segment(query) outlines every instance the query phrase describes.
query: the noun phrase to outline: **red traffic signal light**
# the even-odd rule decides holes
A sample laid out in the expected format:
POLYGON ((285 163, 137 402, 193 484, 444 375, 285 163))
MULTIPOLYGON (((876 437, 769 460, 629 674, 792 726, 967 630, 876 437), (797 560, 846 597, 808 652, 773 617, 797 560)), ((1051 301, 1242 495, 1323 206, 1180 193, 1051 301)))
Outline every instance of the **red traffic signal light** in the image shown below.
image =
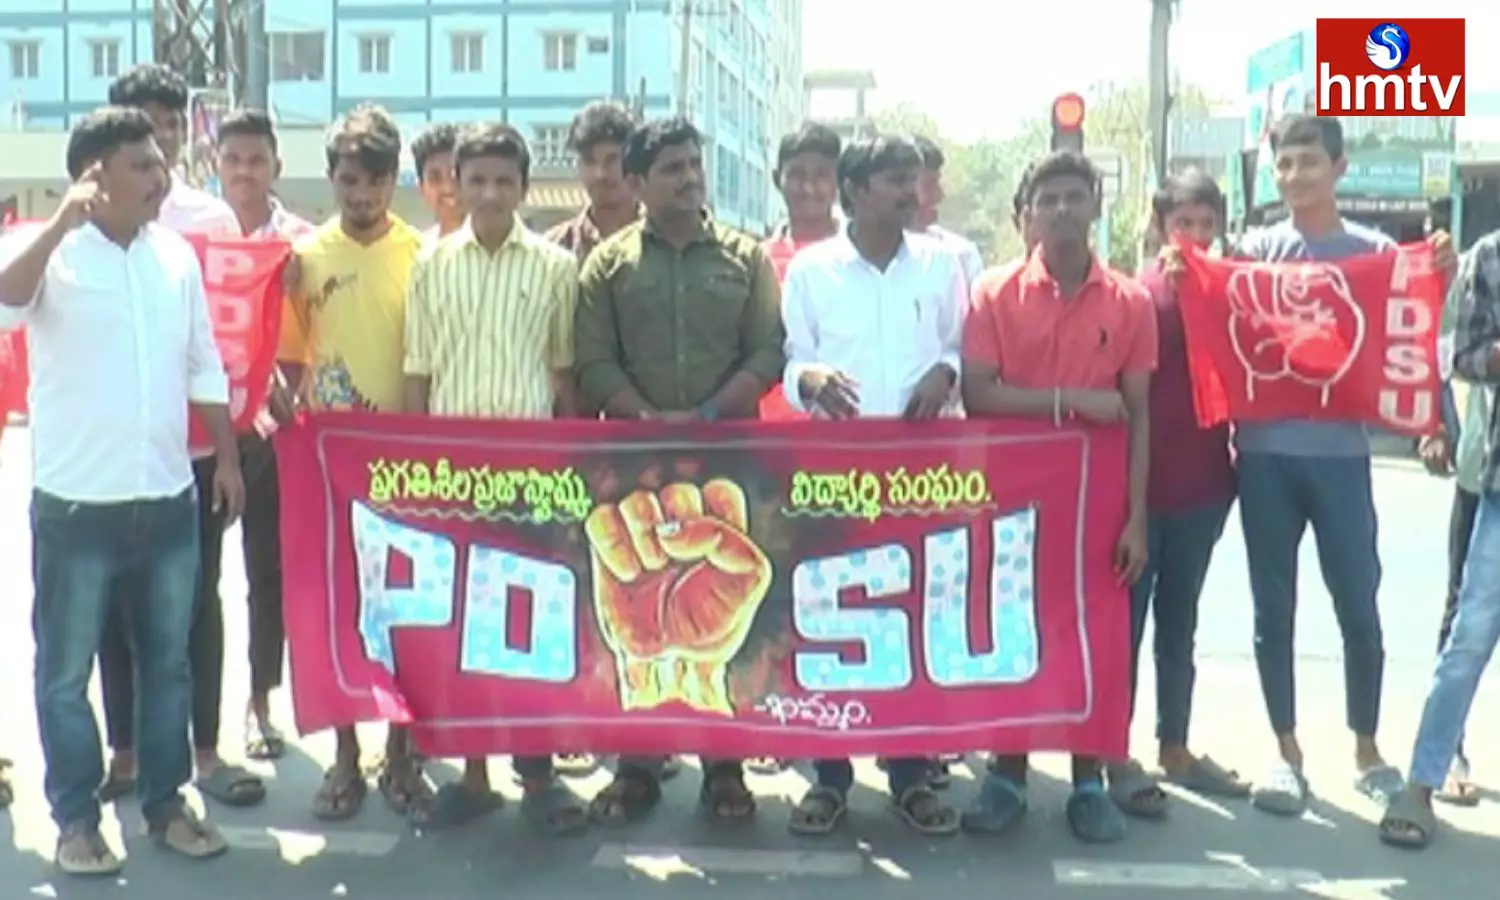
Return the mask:
POLYGON ((1081 95, 1074 93, 1060 95, 1054 100, 1052 110, 1051 151, 1068 151, 1081 154, 1083 150, 1083 126, 1085 115, 1085 104, 1081 95))
POLYGON ((1060 96, 1054 100, 1052 111, 1053 125, 1055 129, 1063 131, 1074 131, 1081 130, 1085 116, 1085 106, 1083 98, 1074 92, 1060 96))

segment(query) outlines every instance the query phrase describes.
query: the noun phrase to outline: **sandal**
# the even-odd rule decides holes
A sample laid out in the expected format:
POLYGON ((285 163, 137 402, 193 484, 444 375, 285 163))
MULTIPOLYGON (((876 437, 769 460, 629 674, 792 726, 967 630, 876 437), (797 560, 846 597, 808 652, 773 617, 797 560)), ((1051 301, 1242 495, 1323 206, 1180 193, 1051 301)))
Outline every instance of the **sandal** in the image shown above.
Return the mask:
POLYGON ((220 832, 213 826, 201 820, 187 807, 180 805, 164 817, 147 824, 147 834, 160 846, 194 860, 214 858, 228 851, 228 843, 220 832))
POLYGON ((377 787, 389 808, 399 816, 424 818, 430 815, 430 809, 437 795, 425 776, 420 762, 413 758, 394 760, 387 758, 378 769, 377 787))
POLYGON ((410 819, 414 825, 430 830, 445 830, 463 826, 502 808, 504 804, 504 796, 492 790, 478 790, 462 782, 455 782, 444 785, 436 791, 429 803, 410 811, 410 819))
POLYGON ((1481 799, 1477 785, 1472 780, 1472 775, 1468 762, 1461 758, 1456 758, 1441 789, 1434 793, 1434 799, 1447 804, 1462 807, 1473 807, 1478 805, 1481 799))
POLYGON ((1102 783, 1095 781, 1090 781, 1075 786, 1066 803, 1065 812, 1070 829, 1078 839, 1087 843, 1101 844, 1118 842, 1124 838, 1128 827, 1127 821, 1117 803, 1106 791, 1102 783))
POLYGON ((1025 787, 1009 778, 991 771, 985 777, 975 800, 961 815, 961 827, 966 831, 977 834, 996 835, 1009 831, 1023 820, 1028 809, 1025 787))
POLYGON ((555 756, 554 768, 558 774, 571 777, 583 777, 591 774, 599 769, 601 765, 601 760, 593 754, 581 753, 566 753, 555 756))
POLYGON ((96 791, 96 798, 102 803, 111 803, 129 796, 136 790, 136 779, 134 775, 124 776, 112 770, 107 773, 105 780, 96 791))
POLYGON ((745 760, 745 766, 750 772, 761 775, 771 776, 779 774, 790 767, 790 763, 783 759, 772 757, 757 757, 745 760))
POLYGON ((201 776, 195 781, 195 785, 201 793, 228 806, 240 808, 253 806, 263 802, 266 796, 265 784, 259 777, 239 766, 221 763, 205 776, 201 776))
POLYGON ((1121 811, 1133 817, 1144 819, 1161 819, 1167 815, 1169 799, 1156 778, 1146 772, 1139 762, 1132 760, 1125 763, 1106 767, 1108 794, 1121 811))
POLYGON ((1381 841, 1390 845, 1413 849, 1421 849, 1429 845, 1436 834, 1437 822, 1435 814, 1431 807, 1421 802, 1413 791, 1408 789, 1400 792, 1385 813, 1379 824, 1379 836, 1381 841))
POLYGON ((756 800, 746 785, 742 774, 737 767, 727 767, 714 771, 705 772, 700 788, 699 799, 700 806, 709 817, 718 822, 743 822, 753 817, 757 809, 756 800))
POLYGON ((1236 771, 1225 769, 1207 756, 1195 758, 1188 767, 1177 773, 1166 773, 1165 780, 1169 783, 1206 797, 1233 799, 1248 797, 1251 791, 1250 785, 1236 771))
POLYGON ((931 762, 927 776, 927 785, 935 791, 947 790, 951 785, 950 762, 946 759, 936 759, 931 762))
POLYGON ((327 822, 350 820, 359 812, 367 795, 368 785, 362 773, 357 768, 336 765, 325 773, 322 783, 313 800, 313 815, 319 820, 327 822))
POLYGON ((892 804, 891 809, 905 824, 922 834, 930 836, 943 836, 955 834, 959 831, 961 821, 958 811, 943 803, 935 791, 927 784, 919 784, 905 790, 892 804))
POLYGON ((1298 817, 1304 814, 1308 807, 1310 790, 1308 782, 1301 770, 1284 761, 1273 766, 1252 788, 1251 799, 1252 805, 1263 811, 1282 816, 1298 817))
POLYGON ((520 810, 522 817, 534 827, 552 837, 572 836, 586 832, 589 822, 589 811, 579 798, 557 780, 524 788, 520 810))
POLYGON ((7 808, 14 800, 14 788, 10 779, 10 773, 13 763, 8 759, 0 758, 0 810, 7 808))
POLYGON ((820 785, 816 785, 809 790, 792 810, 788 822, 788 828, 794 834, 806 836, 820 836, 832 833, 847 814, 847 798, 834 789, 820 785))
POLYGON ((612 782, 595 796, 589 806, 590 817, 601 824, 616 825, 637 821, 653 810, 662 798, 661 781, 651 773, 624 767, 617 772, 612 782))
POLYGON ((252 717, 246 722, 245 754, 248 759, 262 761, 278 760, 284 757, 287 747, 285 736, 269 722, 252 717))
POLYGON ((1355 788, 1360 794, 1386 807, 1392 804, 1405 788, 1405 780, 1399 769, 1389 765, 1378 765, 1360 773, 1355 781, 1355 788))
POLYGON ((109 847, 96 825, 74 824, 63 829, 57 840, 54 857, 54 863, 58 869, 69 875, 98 877, 115 875, 123 869, 124 861, 109 847))

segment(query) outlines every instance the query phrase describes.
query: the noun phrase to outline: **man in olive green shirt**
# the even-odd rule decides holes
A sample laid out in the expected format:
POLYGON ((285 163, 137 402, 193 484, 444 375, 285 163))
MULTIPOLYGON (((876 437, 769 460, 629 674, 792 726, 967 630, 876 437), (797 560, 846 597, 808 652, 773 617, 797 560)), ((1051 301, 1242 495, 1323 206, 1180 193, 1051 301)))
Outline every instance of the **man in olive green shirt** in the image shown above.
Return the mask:
MULTIPOLYGON (((686 119, 674 118, 649 122, 630 134, 623 151, 623 171, 645 210, 644 220, 627 226, 598 245, 583 266, 575 325, 575 364, 583 396, 611 418, 650 419, 681 423, 756 418, 760 397, 779 380, 784 364, 779 282, 758 241, 718 223, 706 214, 701 134, 686 119)), ((594 818, 609 823, 632 821, 649 812, 661 798, 662 757, 621 757, 613 782, 591 804, 594 818)), ((755 813, 755 802, 744 782, 742 761, 703 760, 702 803, 708 814, 721 819, 743 819, 755 813)))
POLYGON ((779 379, 784 361, 779 287, 774 270, 757 240, 712 220, 706 213, 700 135, 685 119, 650 122, 631 135, 622 165, 645 208, 646 218, 623 229, 598 246, 583 268, 575 331, 577 369, 584 394, 613 418, 659 418, 681 421, 756 417, 759 397, 779 379))

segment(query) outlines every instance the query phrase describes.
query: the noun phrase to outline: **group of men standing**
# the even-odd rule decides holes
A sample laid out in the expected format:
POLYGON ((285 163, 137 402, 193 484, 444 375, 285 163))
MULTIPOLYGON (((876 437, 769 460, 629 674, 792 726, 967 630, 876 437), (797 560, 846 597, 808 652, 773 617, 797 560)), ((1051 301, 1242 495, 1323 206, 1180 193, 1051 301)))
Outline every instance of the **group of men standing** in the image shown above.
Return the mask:
MULTIPOLYGON (((169 176, 181 144, 187 89, 168 68, 144 65, 120 77, 106 106, 74 126, 66 164, 75 183, 48 224, 6 238, 0 257, 0 313, 27 326, 32 349, 33 528, 37 705, 61 869, 82 875, 118 872, 122 860, 99 834, 100 804, 135 791, 154 839, 191 858, 222 853, 225 839, 181 802, 186 782, 225 805, 257 804, 265 785, 217 755, 224 643, 218 583, 224 527, 242 513, 250 588, 252 694, 246 708, 246 756, 275 760, 287 746, 268 713, 283 663, 275 463, 266 438, 302 408, 504 419, 599 417, 675 422, 756 419, 766 408, 825 418, 1019 417, 1123 426, 1130 432, 1129 515, 1114 554, 1119 581, 1132 589, 1134 660, 1148 614, 1155 617, 1159 775, 1132 761, 1075 757, 1066 821, 1082 841, 1122 839, 1127 815, 1159 819, 1168 807, 1161 780, 1296 816, 1310 796, 1296 734, 1292 646, 1297 544, 1310 523, 1344 637, 1354 779, 1364 792, 1411 820, 1410 792, 1376 747, 1383 659, 1368 438, 1362 425, 1289 421, 1239 427, 1233 462, 1229 430, 1197 428, 1174 284, 1179 261, 1170 251, 1137 280, 1109 268, 1090 248, 1101 178, 1084 157, 1056 152, 1031 165, 1016 188, 1014 212, 1027 257, 986 271, 975 245, 937 225, 943 157, 931 141, 886 135, 847 143, 814 123, 780 141, 775 176, 790 211, 787 225, 764 241, 717 222, 708 209, 701 135, 681 117, 639 123, 623 106, 598 102, 578 113, 569 137, 591 205, 543 236, 521 221, 532 159, 524 137, 506 124, 434 127, 412 144, 422 193, 438 223, 425 235, 390 212, 404 150, 398 125, 379 107, 357 107, 328 129, 325 165, 339 213, 318 227, 299 220, 274 200, 278 141, 265 114, 241 110, 221 122, 217 143, 225 203, 169 176), (1238 493, 1256 610, 1256 656, 1280 761, 1254 782, 1188 749, 1197 605, 1209 560, 1238 493), (235 436, 227 413, 227 388, 188 231, 291 240, 279 371, 254 435, 235 436), (101 660, 112 759, 106 768, 86 691, 95 656, 101 660), (189 408, 213 435, 212 447, 188 448, 189 408)), ((1337 120, 1293 116, 1276 131, 1278 181, 1293 216, 1240 249, 1258 260, 1329 259, 1388 248, 1388 239, 1339 218, 1333 192, 1344 162, 1337 120)), ((655 808, 675 767, 662 756, 617 759, 612 782, 586 805, 558 777, 588 758, 516 758, 523 818, 550 835, 639 819, 655 808)), ((1027 758, 995 755, 975 799, 961 811, 941 800, 941 760, 884 759, 894 813, 921 834, 1005 833, 1027 813, 1027 758)), ((425 828, 453 827, 500 808, 485 758, 467 760, 460 780, 433 787, 404 727, 391 725, 375 784, 389 806, 425 828)), ((1223 197, 1210 179, 1170 178, 1154 199, 1153 228, 1205 246, 1222 234, 1223 197)), ((338 728, 336 757, 312 803, 315 816, 335 821, 357 814, 369 788, 354 727, 338 728)), ((848 760, 821 760, 789 823, 796 833, 827 834, 844 818, 853 773, 848 760)), ((757 808, 741 760, 703 759, 700 804, 713 819, 744 819, 757 808)))

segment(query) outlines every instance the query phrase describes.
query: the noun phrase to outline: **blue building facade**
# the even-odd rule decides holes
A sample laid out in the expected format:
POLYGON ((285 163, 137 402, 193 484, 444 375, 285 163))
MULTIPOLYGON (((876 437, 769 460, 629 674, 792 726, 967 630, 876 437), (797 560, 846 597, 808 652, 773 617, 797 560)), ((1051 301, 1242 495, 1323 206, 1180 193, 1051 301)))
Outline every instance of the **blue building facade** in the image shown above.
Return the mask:
MULTIPOLYGON (((564 146, 569 122, 581 106, 604 97, 640 104, 649 117, 685 108, 707 137, 706 158, 714 209, 730 223, 757 230, 780 214, 770 182, 772 143, 802 118, 801 0, 265 0, 271 107, 282 127, 319 126, 361 101, 384 105, 412 133, 432 121, 506 120, 528 135, 540 168, 572 168, 564 146), (688 79, 681 79, 684 21, 688 22, 688 79)), ((0 41, 9 57, 0 60, 0 103, 12 103, 14 121, 0 129, 58 130, 100 102, 113 75, 152 55, 152 0, 0 0, 0 41)))

